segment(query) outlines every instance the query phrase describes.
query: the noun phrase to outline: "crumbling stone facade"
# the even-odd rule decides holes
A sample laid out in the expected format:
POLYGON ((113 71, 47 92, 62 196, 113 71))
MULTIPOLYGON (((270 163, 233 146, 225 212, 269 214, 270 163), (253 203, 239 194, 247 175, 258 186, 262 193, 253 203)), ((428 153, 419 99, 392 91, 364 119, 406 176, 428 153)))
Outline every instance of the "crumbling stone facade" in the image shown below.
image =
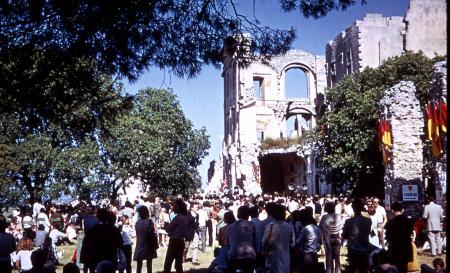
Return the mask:
POLYGON ((327 86, 331 87, 346 75, 362 70, 367 67, 378 67, 388 58, 399 55, 406 50, 417 52, 421 50, 427 56, 431 58, 437 55, 447 55, 447 31, 446 0, 411 0, 405 16, 384 17, 380 14, 366 14, 363 20, 358 20, 326 45, 327 86))
POLYGON ((366 14, 363 20, 357 20, 348 28, 340 33, 334 40, 329 42, 326 47, 327 83, 329 87, 333 86, 337 81, 341 80, 344 76, 358 71, 362 71, 365 67, 377 67, 386 59, 393 56, 400 55, 403 51, 403 36, 404 28, 403 17, 398 16, 390 17, 384 17, 380 14, 366 14))
MULTIPOLYGON (((306 121, 303 125, 306 130, 315 127, 315 120, 323 115, 327 106, 324 91, 326 86, 330 87, 347 75, 362 70, 367 67, 377 67, 388 58, 402 54, 405 50, 422 51, 429 57, 433 57, 437 54, 445 55, 447 39, 446 4, 445 0, 410 0, 410 4, 405 16, 384 17, 380 14, 366 14, 362 20, 358 20, 326 45, 325 57, 312 55, 300 50, 292 51, 283 56, 276 56, 270 60, 254 62, 248 67, 244 67, 231 50, 225 48, 223 73, 224 81, 224 140, 220 159, 211 169, 213 174, 210 179, 209 191, 217 191, 225 185, 232 187, 239 186, 250 192, 257 193, 264 189, 264 183, 282 185, 281 190, 285 189, 289 183, 305 187, 308 194, 320 194, 330 191, 329 187, 323 183, 314 149, 303 145, 295 145, 285 149, 261 150, 261 142, 268 138, 288 138, 302 135, 302 129, 298 127, 290 133, 285 131, 289 124, 289 119, 300 117, 306 121), (301 69, 306 75, 307 96, 302 97, 286 97, 286 74, 291 69, 301 69)), ((401 200, 401 184, 416 183, 423 195, 423 177, 422 173, 423 157, 423 144, 420 138, 424 131, 424 117, 418 106, 414 85, 409 82, 402 82, 387 91, 385 97, 381 103, 392 123, 394 144, 391 165, 387 166, 386 177, 386 204, 391 200, 401 200)), ((445 62, 435 64, 432 85, 430 91, 431 97, 446 97, 447 90, 446 79, 447 67, 445 62)), ((441 171, 440 180, 446 180, 446 172, 441 171)), ((444 163, 440 165, 440 170, 445 170, 446 162, 446 153, 444 163)), ((267 187, 271 192, 275 188, 267 187)))
POLYGON ((416 89, 413 82, 407 81, 401 81, 401 82, 387 90, 380 103, 383 112, 391 125, 392 131, 392 149, 389 163, 385 167, 385 202, 402 201, 402 185, 417 185, 418 189, 418 198, 423 198, 424 189, 423 184, 422 170, 423 164, 423 145, 421 137, 424 133, 424 116, 420 106, 419 100, 416 96, 416 89))
POLYGON ((425 55, 431 58, 437 55, 447 55, 447 6, 445 0, 410 0, 409 7, 404 19, 405 23, 405 49, 416 52, 420 50, 424 52, 425 55))
MULTIPOLYGON (((416 96, 416 88, 412 82, 401 81, 400 83, 387 90, 384 96, 380 102, 381 109, 385 116, 390 122, 392 129, 392 147, 390 159, 385 166, 385 203, 388 208, 393 201, 404 201, 403 191, 406 185, 417 185, 419 202, 404 202, 413 214, 420 211, 420 205, 430 182, 428 175, 424 171, 424 133, 426 133, 425 122, 425 116, 420 107, 419 101, 416 96)), ((433 67, 432 79, 429 92, 431 100, 438 100, 447 96, 447 61, 436 63, 433 67)), ((443 199, 446 194, 447 182, 447 173, 446 169, 447 163, 447 154, 444 147, 442 155, 434 161, 435 180, 432 189, 435 189, 437 202, 442 204, 443 199)), ((442 144, 445 148, 446 138, 446 133, 441 138, 442 144)))
POLYGON ((447 64, 446 60, 441 62, 437 62, 433 67, 432 79, 430 89, 430 97, 433 99, 437 100, 442 97, 446 98, 447 96, 447 64))
MULTIPOLYGON (((315 162, 315 152, 301 144, 291 146, 287 149, 261 150, 261 142, 265 139, 275 139, 297 137, 301 137, 303 131, 311 129, 315 126, 315 100, 318 94, 323 94, 326 84, 324 56, 316 56, 300 50, 293 50, 282 56, 276 56, 269 60, 255 61, 248 66, 244 66, 231 50, 225 48, 223 73, 224 83, 224 138, 222 152, 223 165, 221 186, 233 187, 237 186, 251 193, 259 193, 263 191, 286 191, 290 183, 303 188, 310 194, 326 191, 326 186, 318 186, 320 178, 315 162), (290 97, 286 96, 286 74, 292 69, 299 69, 305 74, 306 96, 290 97), (287 128, 294 118, 297 126, 287 133, 287 128), (266 162, 261 170, 261 161, 266 162), (265 172, 269 178, 264 177, 265 172)), ((208 186, 210 192, 214 186, 208 186)), ((214 187, 218 189, 217 180, 214 187)))

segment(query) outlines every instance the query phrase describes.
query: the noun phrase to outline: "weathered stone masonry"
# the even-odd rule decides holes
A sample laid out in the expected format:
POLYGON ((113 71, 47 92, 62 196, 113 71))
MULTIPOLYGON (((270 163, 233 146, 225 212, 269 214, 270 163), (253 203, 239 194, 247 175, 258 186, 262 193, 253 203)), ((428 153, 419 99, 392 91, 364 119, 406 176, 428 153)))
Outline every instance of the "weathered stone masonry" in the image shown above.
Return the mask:
MULTIPOLYGON (((297 117, 305 120, 306 130, 313 128, 315 124, 315 100, 318 94, 323 94, 326 83, 324 64, 326 59, 322 56, 316 56, 300 50, 290 51, 282 56, 277 56, 268 61, 256 61, 248 67, 243 67, 233 53, 225 50, 223 73, 224 81, 224 139, 222 152, 223 166, 223 173, 222 182, 230 187, 238 186, 249 192, 257 193, 263 190, 261 183, 264 183, 264 173, 278 172, 279 181, 273 176, 266 179, 276 179, 268 183, 278 184, 275 188, 281 190, 287 190, 287 184, 292 183, 298 185, 307 184, 309 193, 313 194, 316 189, 322 190, 317 186, 319 174, 315 165, 315 154, 311 149, 298 145, 286 150, 277 149, 261 152, 260 145, 261 139, 272 138, 290 138, 286 133, 287 119, 297 117), (307 97, 286 97, 285 88, 285 82, 286 72, 291 69, 301 69, 306 75, 307 97), (265 169, 261 170, 261 160, 265 157, 264 162, 268 162, 265 169), (259 84, 259 90, 255 90, 255 82, 259 84)), ((301 135, 300 127, 296 134, 301 135)))

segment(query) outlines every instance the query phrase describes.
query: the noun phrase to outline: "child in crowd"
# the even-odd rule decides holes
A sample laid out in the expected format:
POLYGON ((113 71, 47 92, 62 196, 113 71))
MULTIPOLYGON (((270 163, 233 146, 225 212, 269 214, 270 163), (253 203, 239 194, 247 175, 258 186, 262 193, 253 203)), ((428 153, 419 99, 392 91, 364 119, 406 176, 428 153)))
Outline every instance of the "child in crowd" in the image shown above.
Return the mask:
POLYGON ((32 267, 31 259, 31 255, 33 250, 33 243, 31 239, 27 237, 23 237, 19 242, 18 244, 17 251, 15 257, 15 262, 17 270, 20 272, 31 269, 32 267))

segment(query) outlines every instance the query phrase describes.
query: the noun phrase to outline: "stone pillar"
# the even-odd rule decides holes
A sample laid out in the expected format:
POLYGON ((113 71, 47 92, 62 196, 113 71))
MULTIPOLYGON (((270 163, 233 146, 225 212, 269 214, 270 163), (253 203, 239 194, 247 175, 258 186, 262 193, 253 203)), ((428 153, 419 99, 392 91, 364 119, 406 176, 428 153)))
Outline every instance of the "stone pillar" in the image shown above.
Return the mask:
MULTIPOLYGON (((386 166, 385 179, 385 185, 386 203, 390 202, 401 201, 408 207, 415 207, 422 200, 424 189, 422 179, 423 155, 423 146, 421 136, 423 133, 424 117, 420 107, 419 101, 416 96, 416 89, 412 81, 401 81, 400 83, 385 91, 385 95, 380 102, 382 111, 391 125, 392 131, 392 149, 391 158, 386 166), (408 201, 415 198, 413 195, 407 195, 414 192, 416 188, 418 201, 408 201)), ((390 204, 386 204, 387 208, 390 209, 390 204)))

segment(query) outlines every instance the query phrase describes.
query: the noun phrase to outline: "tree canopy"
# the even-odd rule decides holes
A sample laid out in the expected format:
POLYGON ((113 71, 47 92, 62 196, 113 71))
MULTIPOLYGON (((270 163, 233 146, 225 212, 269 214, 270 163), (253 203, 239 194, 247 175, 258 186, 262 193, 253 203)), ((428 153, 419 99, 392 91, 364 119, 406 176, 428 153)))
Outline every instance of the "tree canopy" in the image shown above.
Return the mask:
MULTIPOLYGON (((226 37, 242 37, 246 32, 252 36, 251 54, 256 55, 271 55, 285 52, 291 45, 295 36, 295 29, 283 30, 262 26, 256 18, 244 15, 239 9, 239 1, 231 0, 222 1, 212 0, 130 0, 126 1, 116 0, 81 0, 77 1, 65 0, 56 1, 36 0, 25 0, 9 1, 1 0, 0 5, 0 43, 2 50, 29 45, 46 50, 58 48, 70 56, 95 60, 105 73, 124 76, 134 81, 146 67, 153 66, 169 69, 179 76, 191 77, 197 75, 204 64, 220 65, 220 51, 226 37)), ((298 9, 306 16, 318 17, 323 16, 333 9, 344 9, 356 2, 352 0, 305 1, 280 0, 282 8, 287 11, 298 9)), ((253 8, 257 8, 256 1, 253 8)))
POLYGON ((197 179, 198 173, 197 168, 206 155, 210 145, 205 129, 194 129, 191 121, 186 119, 174 94, 165 90, 148 88, 139 91, 135 99, 134 107, 130 113, 121 117, 111 130, 112 136, 103 141, 105 155, 111 163, 111 167, 123 175, 123 178, 134 177, 142 182, 149 193, 156 194, 186 194, 198 188, 197 179))
MULTIPOLYGON (((295 29, 280 30, 261 25, 257 18, 241 14, 238 1, 196 0, 79 0, 20 0, 14 1, 0 0, 0 191, 0 204, 12 203, 26 196, 55 195, 61 193, 87 195, 93 192, 112 192, 131 175, 138 176, 152 189, 153 183, 170 192, 187 192, 198 178, 195 168, 206 154, 209 145, 205 130, 195 130, 182 114, 174 97, 161 91, 142 91, 136 99, 123 94, 121 79, 136 80, 143 71, 151 66, 168 69, 179 77, 192 77, 198 74, 204 64, 221 65, 220 52, 225 41, 237 45, 247 42, 243 37, 249 34, 251 38, 248 54, 252 57, 283 53, 289 49, 295 37, 295 29), (163 105, 171 115, 156 114, 163 105), (155 114, 155 120, 145 115, 155 114), (132 156, 128 151, 133 151, 138 158, 132 156)), ((285 11, 300 9, 305 16, 319 17, 334 9, 346 8, 355 2, 347 0, 309 1, 305 0, 291 1, 279 0, 285 11)))
POLYGON ((58 198, 62 194, 90 199, 105 196, 115 198, 119 190, 128 185, 133 178, 140 180, 149 193, 162 194, 187 194, 200 187, 197 168, 206 155, 210 145, 205 129, 194 129, 191 122, 186 119, 174 94, 165 90, 145 89, 139 92, 132 102, 134 106, 128 111, 122 112, 114 122, 110 122, 101 127, 96 127, 90 136, 81 140, 73 139, 70 143, 54 138, 61 135, 65 141, 64 132, 59 126, 55 126, 48 120, 43 121, 48 127, 36 127, 32 130, 27 130, 27 125, 21 122, 20 116, 8 115, 1 115, 0 124, 0 188, 3 194, 0 201, 2 205, 12 204, 29 198, 33 199, 39 196, 47 198, 58 198))
POLYGON ((349 75, 326 91, 326 101, 330 109, 318 123, 316 134, 319 151, 323 159, 323 167, 327 181, 337 186, 349 185, 351 189, 358 192, 362 189, 373 194, 383 195, 381 192, 374 192, 383 181, 384 168, 381 161, 381 154, 378 148, 378 141, 376 131, 376 124, 381 115, 379 103, 384 94, 385 90, 403 80, 414 82, 418 98, 423 111, 426 103, 429 98, 428 89, 431 81, 432 67, 437 61, 445 59, 441 57, 429 58, 422 53, 407 52, 399 56, 387 60, 378 68, 367 68, 360 72, 349 75))

